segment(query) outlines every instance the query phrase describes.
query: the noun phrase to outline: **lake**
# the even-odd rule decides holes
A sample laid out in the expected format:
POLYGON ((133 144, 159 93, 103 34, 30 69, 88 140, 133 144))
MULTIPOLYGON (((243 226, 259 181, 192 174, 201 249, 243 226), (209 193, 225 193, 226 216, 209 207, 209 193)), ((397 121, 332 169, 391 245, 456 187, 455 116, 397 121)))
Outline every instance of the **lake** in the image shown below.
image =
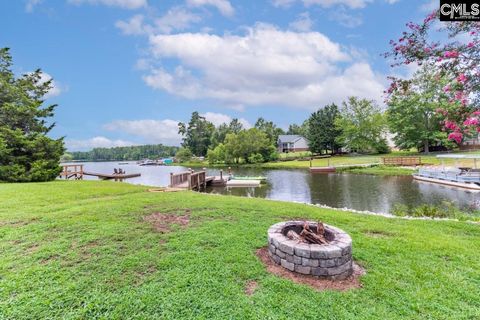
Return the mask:
MULTIPOLYGON (((443 201, 449 201, 461 208, 468 208, 475 204, 480 194, 463 190, 435 184, 415 181, 409 176, 383 176, 348 174, 318 174, 312 175, 308 170, 300 169, 270 169, 248 168, 232 168, 233 173, 240 176, 267 176, 267 183, 259 188, 208 188, 205 192, 248 197, 255 197, 324 205, 337 208, 345 208, 383 213, 391 212, 392 208, 397 204, 415 207, 424 204, 440 205, 443 201)), ((126 165, 119 165, 119 162, 84 162, 84 171, 103 173, 113 173, 113 168, 121 168, 128 173, 142 173, 141 177, 124 180, 128 183, 152 186, 168 186, 170 172, 182 172, 188 168, 180 166, 139 166, 134 162, 130 162, 126 165)), ((219 169, 207 169, 207 175, 219 175, 219 169)), ((95 180, 98 178, 85 176, 85 179, 95 180)))

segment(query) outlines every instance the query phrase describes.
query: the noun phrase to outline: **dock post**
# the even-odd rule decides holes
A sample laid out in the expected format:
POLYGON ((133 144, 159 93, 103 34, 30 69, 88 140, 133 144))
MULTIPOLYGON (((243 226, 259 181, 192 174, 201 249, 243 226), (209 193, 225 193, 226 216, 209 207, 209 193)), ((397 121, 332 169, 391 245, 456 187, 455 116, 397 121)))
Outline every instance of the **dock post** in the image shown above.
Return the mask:
POLYGON ((220 180, 223 181, 223 170, 220 170, 220 180))
POLYGON ((173 187, 173 174, 171 171, 170 176, 170 187, 173 187))

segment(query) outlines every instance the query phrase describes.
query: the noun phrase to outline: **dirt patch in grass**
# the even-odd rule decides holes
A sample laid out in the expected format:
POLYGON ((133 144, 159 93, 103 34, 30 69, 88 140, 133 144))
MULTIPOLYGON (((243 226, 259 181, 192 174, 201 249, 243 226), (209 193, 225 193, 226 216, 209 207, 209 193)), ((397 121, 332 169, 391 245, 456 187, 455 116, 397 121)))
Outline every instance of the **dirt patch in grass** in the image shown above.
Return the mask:
POLYGON ((357 264, 355 262, 353 268, 354 270, 352 276, 344 280, 332 281, 333 280, 322 279, 312 276, 295 273, 288 270, 276 264, 270 257, 268 253, 268 248, 265 247, 257 250, 256 254, 265 266, 268 272, 300 284, 308 285, 318 291, 330 290, 341 291, 345 291, 362 287, 360 280, 360 277, 365 274, 365 270, 357 264))
POLYGON ((245 289, 244 291, 247 296, 250 296, 254 294, 258 286, 258 283, 254 280, 250 280, 246 282, 245 289))
POLYGON ((183 214, 161 213, 154 213, 145 217, 144 216, 144 221, 149 222, 154 227, 155 231, 162 233, 166 233, 171 231, 173 225, 178 225, 182 228, 184 228, 189 224, 191 211, 192 210, 186 209, 183 214))
POLYGON ((375 230, 366 230, 368 231, 364 231, 364 234, 370 237, 375 238, 387 238, 393 236, 393 234, 389 232, 385 231, 375 230))

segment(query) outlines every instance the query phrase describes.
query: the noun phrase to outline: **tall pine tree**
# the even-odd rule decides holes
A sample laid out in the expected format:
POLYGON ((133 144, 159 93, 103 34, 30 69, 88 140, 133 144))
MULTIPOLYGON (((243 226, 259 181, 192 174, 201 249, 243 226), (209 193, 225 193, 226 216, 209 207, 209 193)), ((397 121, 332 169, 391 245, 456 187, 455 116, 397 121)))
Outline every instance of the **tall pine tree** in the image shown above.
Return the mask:
POLYGON ((49 118, 53 117, 56 105, 44 106, 44 97, 52 87, 52 81, 43 81, 41 69, 16 78, 12 70, 12 59, 8 48, 1 48, 0 53, 0 181, 11 182, 33 182, 53 180, 58 176, 61 170, 59 162, 64 150, 63 138, 57 139, 51 139, 46 135, 54 128, 54 123, 49 123, 49 118))

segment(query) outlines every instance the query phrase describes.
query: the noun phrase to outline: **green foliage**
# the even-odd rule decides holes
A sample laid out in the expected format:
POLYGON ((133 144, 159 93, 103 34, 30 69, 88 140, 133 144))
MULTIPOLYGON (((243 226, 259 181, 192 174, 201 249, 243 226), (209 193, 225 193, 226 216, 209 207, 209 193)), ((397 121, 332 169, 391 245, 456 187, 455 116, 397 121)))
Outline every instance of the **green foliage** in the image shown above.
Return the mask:
POLYGON ((272 161, 277 159, 277 155, 275 147, 265 133, 256 128, 252 128, 247 130, 241 130, 238 134, 232 133, 227 134, 224 144, 220 144, 214 149, 208 151, 208 160, 210 164, 221 163, 247 163, 251 164, 260 163, 267 161, 272 161))
POLYGON ((380 108, 374 101, 364 99, 360 99, 356 97, 350 97, 347 102, 344 102, 341 111, 341 116, 335 119, 335 126, 342 131, 337 141, 352 151, 361 152, 361 153, 385 151, 386 139, 385 140, 387 126, 385 117, 380 108))
POLYGON ((289 125, 289 126, 288 130, 286 134, 289 135, 299 135, 305 137, 307 137, 308 136, 309 124, 308 120, 305 120, 302 124, 302 125, 293 124, 289 125))
POLYGON ((170 157, 174 156, 179 148, 177 147, 165 146, 161 144, 156 145, 129 146, 125 147, 101 148, 95 148, 90 151, 82 152, 69 152, 73 160, 100 161, 124 161, 131 160, 154 159, 170 157))
POLYGON ((309 142, 309 148, 311 152, 320 154, 324 151, 329 151, 333 153, 337 152, 341 147, 338 139, 342 132, 341 128, 335 126, 335 121, 340 117, 338 108, 335 104, 331 104, 311 114, 310 118, 308 120, 307 138, 309 142))
POLYGON ((206 121, 205 117, 200 116, 198 112, 193 112, 188 126, 184 123, 179 123, 179 132, 183 137, 183 141, 182 146, 189 149, 195 156, 206 156, 208 150, 212 141, 212 136, 215 130, 215 126, 210 122, 206 121))
POLYGON ((243 126, 239 121, 239 120, 235 118, 228 124, 224 123, 217 127, 214 131, 212 135, 210 148, 213 149, 217 146, 225 141, 226 135, 230 133, 234 133, 236 134, 240 132, 243 128, 243 126))
POLYGON ((447 134, 442 128, 442 115, 435 111, 439 108, 448 108, 448 99, 442 88, 449 82, 444 78, 439 78, 433 68, 426 64, 422 69, 416 72, 412 80, 404 83, 403 88, 395 91, 391 96, 388 104, 387 117, 391 133, 395 133, 394 140, 395 144, 401 149, 406 150, 413 148, 423 148, 427 154, 430 146, 445 145, 448 143, 447 134))
POLYGON ((187 162, 191 160, 193 156, 192 152, 187 148, 181 148, 176 152, 175 157, 179 162, 187 162))
POLYGON ((275 145, 276 146, 277 144, 279 135, 284 134, 284 131, 280 128, 275 125, 272 121, 266 121, 263 117, 258 118, 258 119, 255 124, 255 128, 265 133, 269 140, 271 144, 275 145))
POLYGON ((480 221, 480 211, 476 210, 471 210, 468 212, 463 211, 459 209, 452 203, 448 201, 444 201, 439 205, 431 205, 425 204, 415 207, 411 207, 406 205, 402 205, 398 204, 393 207, 392 213, 397 216, 427 217, 428 218, 446 218, 462 220, 480 221))
POLYGON ((47 121, 53 116, 56 105, 44 106, 44 97, 52 87, 52 81, 42 81, 42 73, 39 69, 31 73, 16 78, 12 70, 12 58, 7 48, 0 49, 0 181, 13 182, 30 182, 47 181, 55 179, 61 171, 59 164, 60 158, 64 152, 63 139, 52 139, 47 136, 55 124, 47 121))
POLYGON ((210 149, 207 154, 208 163, 213 164, 228 163, 226 149, 224 144, 222 143, 221 143, 214 148, 216 149, 210 149))

